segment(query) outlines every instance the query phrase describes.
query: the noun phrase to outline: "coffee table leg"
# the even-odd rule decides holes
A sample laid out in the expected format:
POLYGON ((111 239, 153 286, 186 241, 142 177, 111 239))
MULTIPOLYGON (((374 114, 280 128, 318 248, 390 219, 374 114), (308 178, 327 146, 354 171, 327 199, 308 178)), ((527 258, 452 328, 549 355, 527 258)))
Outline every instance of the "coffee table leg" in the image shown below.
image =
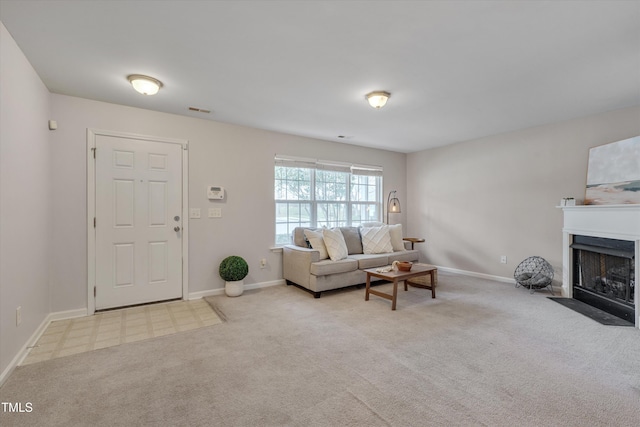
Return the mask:
POLYGON ((368 301, 369 299, 370 281, 370 277, 369 273, 367 273, 366 282, 366 288, 365 297, 365 301, 368 301))
POLYGON ((393 282, 393 287, 392 306, 392 310, 396 310, 396 306, 397 294, 398 281, 396 277, 393 282))

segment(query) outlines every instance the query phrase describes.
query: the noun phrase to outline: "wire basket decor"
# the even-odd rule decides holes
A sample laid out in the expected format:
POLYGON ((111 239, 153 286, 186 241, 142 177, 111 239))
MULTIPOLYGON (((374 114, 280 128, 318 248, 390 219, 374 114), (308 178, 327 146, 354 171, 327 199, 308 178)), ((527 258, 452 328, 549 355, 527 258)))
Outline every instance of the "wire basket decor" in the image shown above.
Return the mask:
POLYGON ((538 256, 532 256, 522 261, 517 267, 514 273, 514 278, 516 282, 516 288, 520 286, 530 289, 532 294, 537 289, 542 289, 548 287, 553 295, 553 291, 551 286, 554 275, 553 268, 550 263, 543 258, 538 256))

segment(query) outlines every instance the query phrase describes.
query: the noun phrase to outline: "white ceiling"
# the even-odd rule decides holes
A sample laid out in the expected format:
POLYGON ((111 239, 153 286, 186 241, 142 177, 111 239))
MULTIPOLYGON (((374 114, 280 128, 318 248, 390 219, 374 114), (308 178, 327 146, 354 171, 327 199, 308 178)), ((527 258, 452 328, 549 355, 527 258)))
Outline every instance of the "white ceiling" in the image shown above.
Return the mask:
POLYGON ((0 18, 51 92, 293 134, 403 152, 410 152, 640 104, 640 1, 155 1, 104 1, 0 0, 0 18), (130 74, 146 74, 161 80, 165 86, 157 96, 147 97, 135 93, 125 78, 130 74), (368 106, 363 96, 374 89, 393 93, 386 107, 378 111, 368 106), (189 106, 212 110, 211 114, 191 112, 189 106))

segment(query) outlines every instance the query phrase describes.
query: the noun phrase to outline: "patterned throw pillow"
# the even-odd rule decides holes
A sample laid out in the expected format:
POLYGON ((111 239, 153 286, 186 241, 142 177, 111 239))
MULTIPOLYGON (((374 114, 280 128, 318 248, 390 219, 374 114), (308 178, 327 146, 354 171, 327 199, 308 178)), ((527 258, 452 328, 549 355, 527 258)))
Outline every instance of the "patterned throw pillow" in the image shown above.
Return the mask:
POLYGON ((322 232, 324 240, 329 256, 332 261, 336 261, 347 258, 348 252, 347 246, 344 238, 342 233, 338 227, 333 229, 323 229, 322 232))
POLYGON ((385 227, 365 227, 361 228, 361 232, 364 254, 371 254, 388 253, 393 252, 393 248, 391 241, 388 227, 384 226, 385 227))
POLYGON ((311 245, 312 248, 320 252, 320 260, 329 258, 328 252, 324 242, 323 233, 320 231, 316 231, 305 229, 304 232, 305 236, 311 245))

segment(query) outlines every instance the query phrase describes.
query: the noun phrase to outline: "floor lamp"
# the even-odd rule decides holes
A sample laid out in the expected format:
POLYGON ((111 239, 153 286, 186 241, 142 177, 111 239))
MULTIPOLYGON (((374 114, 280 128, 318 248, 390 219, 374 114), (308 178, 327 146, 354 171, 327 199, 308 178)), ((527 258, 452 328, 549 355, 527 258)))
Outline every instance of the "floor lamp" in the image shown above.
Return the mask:
POLYGON ((387 224, 389 224, 389 213, 401 213, 401 208, 399 200, 395 197, 395 193, 398 191, 394 190, 389 193, 387 204, 387 224), (393 198, 390 196, 394 196, 393 198))

